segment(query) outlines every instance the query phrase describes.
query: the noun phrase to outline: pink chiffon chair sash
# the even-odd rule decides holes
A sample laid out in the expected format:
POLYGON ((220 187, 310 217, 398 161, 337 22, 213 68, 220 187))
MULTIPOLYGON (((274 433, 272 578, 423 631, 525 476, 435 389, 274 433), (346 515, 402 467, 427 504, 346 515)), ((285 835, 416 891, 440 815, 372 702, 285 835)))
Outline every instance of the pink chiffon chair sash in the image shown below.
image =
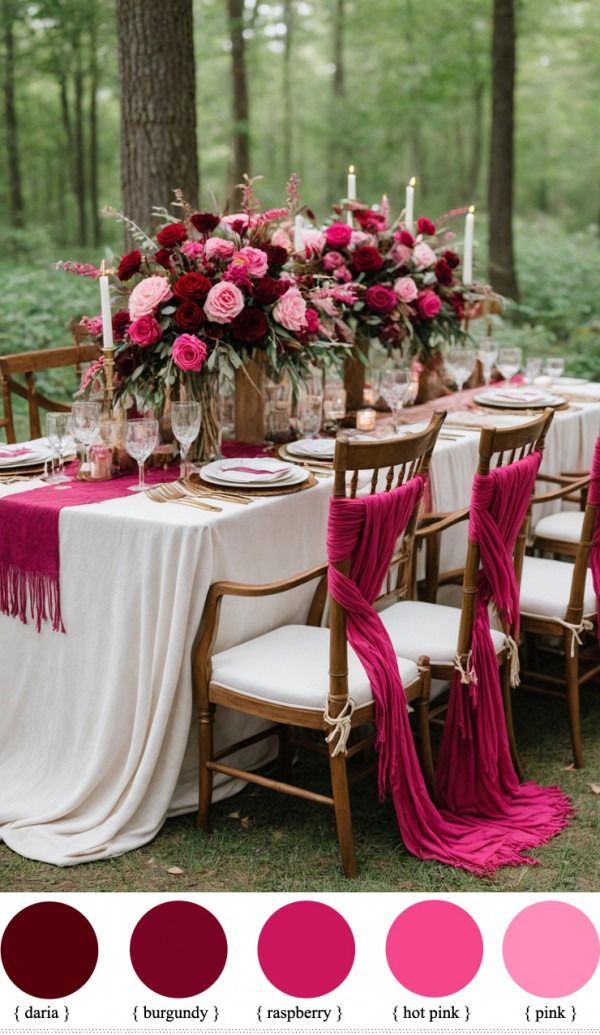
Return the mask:
POLYGON ((597 634, 600 641, 600 435, 596 441, 592 463, 590 483, 588 493, 588 503, 598 508, 589 559, 597 605, 597 634))

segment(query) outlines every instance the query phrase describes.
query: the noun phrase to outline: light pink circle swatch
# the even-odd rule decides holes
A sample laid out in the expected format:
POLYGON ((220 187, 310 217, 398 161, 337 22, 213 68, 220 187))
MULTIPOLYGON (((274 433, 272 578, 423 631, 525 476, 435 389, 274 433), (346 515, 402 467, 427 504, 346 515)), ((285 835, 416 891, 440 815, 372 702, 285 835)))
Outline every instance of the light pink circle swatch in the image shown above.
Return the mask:
POLYGON ((504 937, 503 954, 505 965, 514 982, 530 994, 547 998, 555 998, 567 996, 582 988, 591 978, 598 964, 600 949, 598 934, 591 920, 578 908, 570 904, 557 901, 544 901, 527 906, 511 922, 504 937))
POLYGON ((394 977, 409 991, 427 997, 441 997, 454 994, 471 982, 479 969, 483 955, 483 940, 478 926, 469 913, 452 903, 441 900, 426 900, 409 907, 400 914, 391 926, 386 943, 387 962, 394 977))
POLYGON ((262 928, 258 943, 258 957, 263 972, 272 985, 289 995, 301 998, 319 997, 334 990, 345 980, 354 962, 355 946, 353 934, 346 920, 330 906, 314 901, 298 901, 284 906, 271 915, 262 928))

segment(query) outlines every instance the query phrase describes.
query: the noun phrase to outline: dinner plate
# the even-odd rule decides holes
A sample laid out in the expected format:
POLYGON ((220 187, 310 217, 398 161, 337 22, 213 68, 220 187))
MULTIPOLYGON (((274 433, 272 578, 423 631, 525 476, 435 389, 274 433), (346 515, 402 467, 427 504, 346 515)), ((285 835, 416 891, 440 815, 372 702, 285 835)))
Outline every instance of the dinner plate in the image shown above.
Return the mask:
POLYGON ((286 447, 288 453, 299 457, 326 460, 332 460, 334 455, 336 442, 335 439, 304 439, 294 442, 288 443, 286 447))
POLYGON ((2 445, 0 448, 0 469, 10 469, 14 467, 21 468, 38 465, 51 458, 51 450, 39 447, 32 448, 26 447, 15 447, 14 449, 9 446, 2 445), (25 448, 28 451, 22 453, 18 451, 25 448))
POLYGON ((513 387, 509 389, 493 389, 482 392, 474 397, 474 401, 482 405, 512 409, 530 409, 552 407, 564 405, 564 399, 546 392, 538 391, 534 389, 513 387))
POLYGON ((567 387, 581 385, 590 383, 589 379, 574 377, 563 376, 552 380, 553 387, 567 387))
POLYGON ((208 464, 201 469, 200 473, 203 480, 222 486, 260 488, 272 490, 278 487, 287 487, 306 481, 310 475, 309 471, 296 465, 272 458, 238 458, 226 460, 219 460, 208 464), (266 473, 252 476, 252 469, 266 473), (283 468, 287 468, 287 473, 279 475, 276 473, 283 468), (271 472, 271 477, 266 472, 271 472))

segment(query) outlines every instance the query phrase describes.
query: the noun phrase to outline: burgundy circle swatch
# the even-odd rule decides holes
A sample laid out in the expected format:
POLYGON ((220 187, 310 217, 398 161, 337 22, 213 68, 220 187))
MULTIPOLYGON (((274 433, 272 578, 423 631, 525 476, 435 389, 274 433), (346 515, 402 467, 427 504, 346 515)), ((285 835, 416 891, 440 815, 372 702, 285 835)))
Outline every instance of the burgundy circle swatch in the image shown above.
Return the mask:
POLYGON ((506 967, 514 982, 530 994, 547 998, 563 997, 574 993, 589 981, 597 967, 600 954, 600 943, 595 926, 581 910, 570 904, 557 901, 542 901, 524 908, 513 920, 507 929, 503 943, 503 956, 506 967))
POLYGON ((75 908, 62 902, 44 901, 28 906, 15 915, 4 931, 0 948, 2 963, 9 978, 23 992, 39 999, 57 999, 72 995, 89 980, 96 966, 98 955, 98 945, 95 933, 87 918, 75 908))
POLYGON ((483 956, 483 940, 478 926, 469 913, 452 903, 441 900, 428 900, 410 906, 399 915, 390 928, 386 943, 387 962, 394 977, 409 991, 427 997, 441 997, 454 994, 469 984, 478 972, 483 956))
POLYGON ((213 985, 221 974, 226 963, 228 947, 224 930, 214 914, 200 905, 187 901, 169 901, 156 906, 143 915, 134 929, 130 944, 130 958, 137 976, 151 990, 163 996, 182 998, 198 995, 213 985))
POLYGON ((299 901, 284 906, 271 915, 262 928, 258 943, 258 957, 263 972, 272 985, 286 994, 301 998, 319 997, 332 991, 344 981, 353 965, 355 953, 354 937, 346 920, 330 906, 314 901, 299 901))

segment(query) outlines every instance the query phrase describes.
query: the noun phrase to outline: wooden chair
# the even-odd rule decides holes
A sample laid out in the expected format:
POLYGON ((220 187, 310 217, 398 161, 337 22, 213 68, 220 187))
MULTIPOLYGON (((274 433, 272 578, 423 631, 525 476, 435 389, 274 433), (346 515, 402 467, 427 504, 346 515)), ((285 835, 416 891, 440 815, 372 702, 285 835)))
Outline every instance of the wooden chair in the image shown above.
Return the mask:
MULTIPOLYGON (((198 826, 208 828, 214 771, 334 808, 343 869, 348 878, 357 875, 348 786, 374 771, 376 764, 370 756, 368 765, 349 779, 346 762, 357 754, 368 754, 373 732, 340 752, 331 737, 327 744, 310 746, 329 757, 331 795, 316 793, 291 782, 291 728, 298 727, 330 733, 340 719, 349 716, 352 730, 372 722, 374 715, 373 699, 367 675, 347 642, 344 610, 332 599, 329 630, 320 626, 326 597, 326 566, 321 566, 281 582, 256 586, 220 581, 210 588, 193 655, 193 676, 199 719, 200 774, 198 826), (221 604, 225 595, 256 598, 281 593, 318 579, 305 625, 283 626, 230 649, 214 654, 221 604), (213 714, 218 705, 271 721, 271 725, 263 732, 213 752, 213 714), (278 779, 223 763, 224 757, 275 732, 279 737, 279 772, 278 779)), ((439 414, 422 433, 380 443, 363 443, 339 439, 334 456, 334 495, 346 496, 348 480, 350 497, 356 497, 359 471, 373 471, 368 491, 376 493, 379 473, 385 470, 383 492, 426 471, 444 416, 439 414)), ((398 658, 398 667, 408 700, 415 711, 425 776, 433 780, 427 709, 429 687, 426 664, 398 658)), ((396 562, 408 582, 412 580, 412 543, 417 521, 418 504, 412 512, 396 562)))
POLYGON ((540 475, 539 481, 557 485, 560 489, 545 498, 559 499, 576 505, 577 509, 564 509, 541 518, 533 526, 533 550, 560 556, 575 557, 581 537, 590 476, 583 472, 576 473, 551 476, 552 475, 540 475))
MULTIPOLYGON (((527 669, 523 672, 522 687, 526 690, 566 698, 569 728, 575 769, 584 767, 580 714, 580 687, 596 677, 600 670, 595 645, 590 652, 582 652, 583 635, 596 626, 596 600, 588 561, 598 508, 587 503, 583 513, 573 512, 580 520, 579 541, 570 544, 564 541, 535 537, 534 546, 546 551, 574 556, 574 563, 537 556, 526 556, 523 563, 520 604, 521 610, 521 628, 527 639, 527 669), (541 671, 541 653, 553 656, 560 653, 564 656, 564 677, 541 671), (541 652, 538 637, 558 637, 562 646, 561 652, 548 643, 541 652)), ((566 498, 587 488, 591 477, 587 476, 555 490, 535 496, 531 503, 543 503, 566 498)), ((542 476, 539 480, 549 480, 542 476)))
POLYGON ((68 347, 45 350, 36 350, 0 356, 0 396, 2 400, 2 416, 0 416, 0 429, 4 427, 8 443, 16 443, 16 436, 13 406, 13 395, 27 400, 30 438, 39 438, 42 434, 40 410, 63 412, 70 410, 69 406, 49 399, 38 390, 36 383, 36 373, 73 366, 80 378, 82 370, 82 365, 98 358, 100 349, 94 344, 76 344, 68 347))
MULTIPOLYGON (((471 647, 480 562, 478 545, 469 540, 463 577, 462 604, 459 608, 422 600, 412 600, 396 590, 383 595, 377 604, 397 654, 412 659, 424 655, 429 656, 432 680, 440 681, 430 698, 430 716, 432 721, 440 721, 447 705, 441 694, 451 680, 456 667, 468 668, 471 647)), ((543 450, 545 437, 553 416, 553 410, 546 410, 537 418, 520 427, 504 429, 483 428, 480 435, 478 474, 487 475, 493 465, 499 467, 525 457, 536 449, 543 450)), ((503 699, 511 751, 517 771, 519 766, 513 727, 510 691, 510 659, 513 651, 512 628, 505 627, 501 630, 492 629, 492 637, 502 674, 503 699)), ((455 513, 426 515, 421 528, 416 532, 415 539, 424 541, 469 518, 469 507, 455 513)), ((528 513, 519 532, 513 556, 515 574, 519 580, 523 563, 529 517, 528 513)))

